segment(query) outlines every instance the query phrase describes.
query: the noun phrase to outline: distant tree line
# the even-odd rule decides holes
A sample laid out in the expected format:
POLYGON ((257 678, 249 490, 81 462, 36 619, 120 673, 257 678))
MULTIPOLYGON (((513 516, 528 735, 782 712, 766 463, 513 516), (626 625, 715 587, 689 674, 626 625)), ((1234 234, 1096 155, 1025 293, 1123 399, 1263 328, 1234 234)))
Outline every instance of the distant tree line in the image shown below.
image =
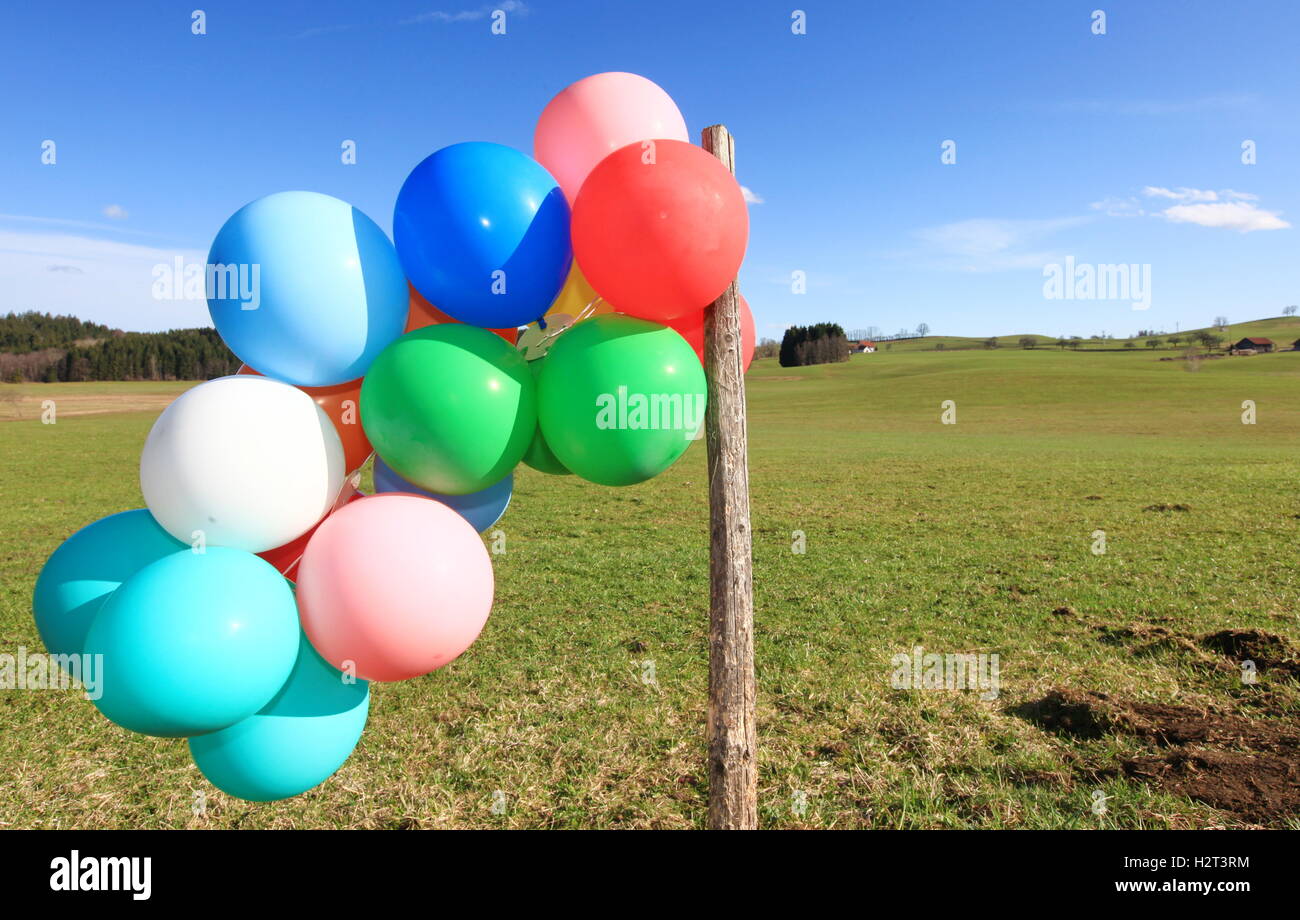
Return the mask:
POLYGON ((779 364, 784 367, 791 367, 847 361, 850 353, 849 344, 841 325, 833 323, 822 323, 809 326, 792 326, 786 329, 779 351, 779 364))
POLYGON ((159 333, 125 332, 71 317, 30 312, 0 317, 0 381, 13 382, 105 381, 110 380, 203 380, 235 373, 242 362, 231 353, 213 328, 172 330, 159 333))
POLYGON ((107 326, 81 320, 72 316, 56 316, 46 313, 30 312, 19 314, 11 312, 0 318, 0 352, 19 354, 41 351, 50 348, 64 347, 73 343, 89 343, 112 335, 114 330, 107 326))

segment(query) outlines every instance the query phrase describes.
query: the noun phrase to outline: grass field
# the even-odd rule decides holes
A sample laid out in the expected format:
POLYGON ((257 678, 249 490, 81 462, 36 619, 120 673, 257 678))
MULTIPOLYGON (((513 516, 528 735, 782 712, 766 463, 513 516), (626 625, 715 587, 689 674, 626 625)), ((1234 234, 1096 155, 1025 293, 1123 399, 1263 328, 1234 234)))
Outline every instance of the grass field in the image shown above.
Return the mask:
MULTIPOLYGON (((899 349, 828 366, 786 370, 763 360, 749 374, 762 825, 813 828, 1300 827, 1297 739, 1300 582, 1293 559, 1300 530, 1300 352, 1189 363, 1136 352, 1074 353, 1042 348, 929 352, 899 349), (1001 693, 891 687, 892 657, 918 646, 933 652, 998 654, 1001 693), (1240 657, 1257 660, 1257 683, 1243 683, 1240 657), (1243 400, 1255 401, 1257 424, 1242 424, 1243 400), (943 401, 955 401, 956 424, 941 424, 943 401)), ((257 806, 227 798, 204 782, 180 741, 144 738, 111 725, 75 692, 1 691, 5 743, 0 751, 0 825, 12 827, 702 827, 705 817, 707 510, 703 443, 664 475, 644 485, 616 490, 520 469, 505 529, 508 552, 495 558, 498 600, 481 640, 439 673, 397 685, 374 685, 370 723, 352 759, 325 785, 288 802, 257 806), (206 790, 207 812, 192 814, 195 791, 206 790)), ((29 610, 33 582, 45 557, 78 526, 141 503, 136 463, 159 400, 185 384, 63 385, 18 387, 27 395, 120 410, 116 396, 139 396, 148 411, 66 414, 44 426, 35 410, 0 425, 0 554, 2 647, 40 648, 29 610)))

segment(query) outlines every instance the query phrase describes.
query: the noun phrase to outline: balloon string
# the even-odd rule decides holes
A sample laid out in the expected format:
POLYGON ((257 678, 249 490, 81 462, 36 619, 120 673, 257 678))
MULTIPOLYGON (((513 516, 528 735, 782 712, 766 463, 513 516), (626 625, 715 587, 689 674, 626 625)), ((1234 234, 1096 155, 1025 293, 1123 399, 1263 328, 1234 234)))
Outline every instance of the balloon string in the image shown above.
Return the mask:
MULTIPOLYGON (((601 298, 597 296, 581 309, 571 324, 564 326, 552 324, 553 331, 547 332, 539 338, 537 345, 539 349, 543 346, 549 348, 549 344, 564 331, 571 326, 594 315, 601 298)), ((539 330, 546 330, 547 328, 542 319, 538 319, 539 330)))

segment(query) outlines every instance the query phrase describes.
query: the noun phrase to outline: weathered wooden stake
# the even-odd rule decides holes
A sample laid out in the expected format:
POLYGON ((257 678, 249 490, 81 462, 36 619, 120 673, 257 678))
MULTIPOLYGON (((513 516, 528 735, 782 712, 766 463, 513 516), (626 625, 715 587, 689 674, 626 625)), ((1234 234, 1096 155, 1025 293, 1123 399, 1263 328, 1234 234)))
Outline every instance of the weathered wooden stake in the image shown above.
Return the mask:
MULTIPOLYGON (((705 312, 704 334, 708 393, 706 416, 710 514, 710 660, 708 726, 709 756, 709 827, 713 829, 753 829, 757 827, 757 779, 752 584, 752 552, 748 481, 746 405, 742 364, 737 282, 733 283, 705 312)), ((704 128, 701 147, 716 155, 734 175, 734 140, 723 124, 704 128)))

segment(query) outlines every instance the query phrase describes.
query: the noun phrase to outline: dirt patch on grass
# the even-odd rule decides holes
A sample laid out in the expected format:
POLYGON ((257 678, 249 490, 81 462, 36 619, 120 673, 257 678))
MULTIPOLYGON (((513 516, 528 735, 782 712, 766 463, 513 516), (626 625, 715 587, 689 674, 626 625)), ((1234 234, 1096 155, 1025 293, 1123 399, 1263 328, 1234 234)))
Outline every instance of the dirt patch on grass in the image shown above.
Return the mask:
POLYGON ((1124 776, 1204 803, 1251 822, 1279 826, 1289 817, 1300 813, 1300 730, 1290 721, 1247 718, 1234 713, 1180 705, 1126 701, 1102 692, 1058 689, 1040 699, 1015 707, 1010 711, 1054 733, 1079 739, 1096 739, 1112 733, 1141 738, 1161 752, 1121 760, 1116 768, 1106 768, 1101 773, 1124 776))
POLYGON ((179 392, 177 393, 99 393, 69 394, 51 390, 48 395, 40 393, 14 394, 3 402, 4 406, 0 411, 0 421, 40 421, 44 412, 44 402, 48 399, 53 401, 57 418, 92 415, 147 411, 160 412, 171 403, 179 392))
POLYGON ((1253 661, 1259 670, 1300 679, 1300 652, 1284 637, 1258 630, 1227 629, 1200 637, 1199 644, 1238 662, 1253 661))
POLYGON ((1157 503, 1145 507, 1141 510, 1148 512, 1188 512, 1192 509, 1187 504, 1177 504, 1157 503))
POLYGON ((1278 825, 1288 816, 1300 813, 1300 765, 1293 756, 1249 754, 1211 751, 1177 751, 1158 757, 1136 758, 1124 761, 1122 768, 1129 777, 1193 799, 1259 824, 1278 825))
POLYGON ((1175 649, 1189 654, 1202 664, 1219 670, 1244 672, 1244 662, 1253 662, 1255 671, 1275 678, 1300 680, 1300 650, 1285 637, 1255 629, 1227 629, 1194 637, 1178 634, 1163 626, 1151 624, 1115 627, 1103 624, 1094 624, 1093 628, 1103 643, 1131 647, 1136 655, 1164 649, 1175 649))

